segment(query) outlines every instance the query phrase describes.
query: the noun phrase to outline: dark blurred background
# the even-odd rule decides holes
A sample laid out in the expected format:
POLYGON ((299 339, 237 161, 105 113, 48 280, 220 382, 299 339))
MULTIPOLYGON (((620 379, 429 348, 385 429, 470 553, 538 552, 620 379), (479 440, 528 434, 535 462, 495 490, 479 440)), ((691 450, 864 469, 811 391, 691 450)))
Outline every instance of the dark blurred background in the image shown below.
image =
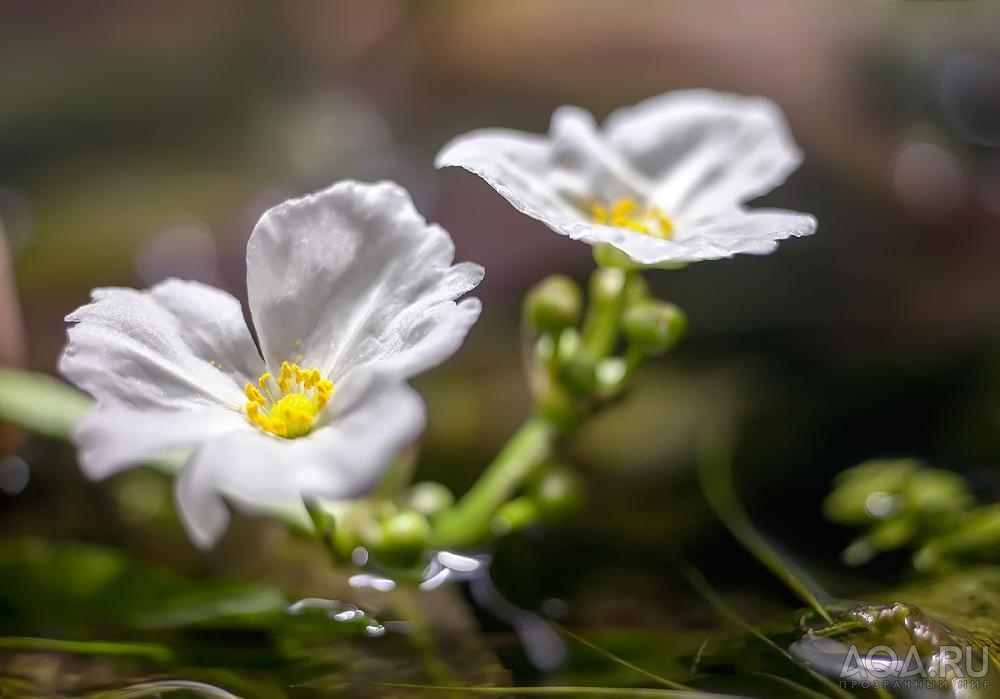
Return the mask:
MULTIPOLYGON (((758 203, 815 213, 820 223, 816 236, 786 242, 772 255, 706 263, 649 275, 656 292, 688 311, 691 332, 677 352, 645 369, 630 400, 602 416, 570 447, 570 459, 586 473, 591 493, 585 510, 563 528, 514 537, 497 551, 496 583, 516 602, 531 609, 558 597, 579 622, 682 626, 690 621, 668 562, 678 554, 693 559, 723 588, 752 590, 769 610, 792 602, 728 536, 703 504, 693 473, 699 434, 720 417, 739 427, 736 482, 747 509, 768 535, 842 596, 898 580, 906 557, 889 557, 849 576, 836 557, 853 533, 824 522, 819 506, 836 472, 868 458, 913 455, 968 475, 982 500, 994 500, 1000 487, 1000 55, 1000 3, 722 0, 680 3, 525 0, 471 3, 370 0, 363 2, 52 2, 0 2, 0 219, 9 247, 24 326, 26 366, 50 373, 65 338, 62 318, 99 285, 147 286, 170 275, 210 282, 245 298, 243 257, 248 233, 266 207, 344 178, 397 180, 411 191, 419 209, 454 234, 459 256, 485 265, 484 316, 455 360, 418 381, 432 412, 420 473, 464 489, 530 407, 519 364, 518 318, 521 293, 545 274, 563 271, 583 280, 592 265, 589 250, 514 212, 492 189, 465 171, 434 171, 433 155, 451 136, 481 126, 504 126, 544 132, 553 109, 568 102, 604 116, 615 108, 670 90, 697 86, 771 97, 783 108, 806 159, 787 184, 758 203)), ((3 532, 112 543, 189 570, 232 567, 253 572, 260 538, 236 527, 221 547, 227 564, 195 554, 172 523, 168 490, 147 475, 129 474, 108 485, 89 485, 76 473, 70 447, 34 438, 0 467, 0 526, 3 532)), ((7 356, 17 359, 16 312, 7 311, 7 356)))

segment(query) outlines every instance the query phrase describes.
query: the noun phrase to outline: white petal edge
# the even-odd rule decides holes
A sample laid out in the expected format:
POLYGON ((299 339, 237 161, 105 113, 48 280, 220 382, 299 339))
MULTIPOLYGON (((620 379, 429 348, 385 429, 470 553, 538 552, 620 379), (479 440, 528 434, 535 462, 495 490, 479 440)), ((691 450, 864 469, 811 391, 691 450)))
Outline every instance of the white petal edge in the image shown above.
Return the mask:
POLYGON ((646 176, 657 182, 656 202, 674 219, 704 216, 720 209, 744 203, 777 187, 799 166, 802 157, 780 108, 767 98, 696 89, 670 92, 613 112, 604 123, 604 132, 608 142, 646 176))
POLYGON ((81 420, 74 432, 74 439, 78 448, 78 459, 81 469, 89 479, 100 480, 125 470, 165 457, 181 455, 201 442, 235 432, 257 431, 243 416, 233 411, 209 407, 184 411, 143 411, 111 406, 95 408, 81 420))
POLYGON ((478 301, 456 303, 456 299, 475 287, 483 277, 483 268, 471 263, 454 264, 454 243, 442 227, 425 222, 405 190, 391 181, 373 184, 345 181, 312 195, 285 203, 266 212, 255 228, 247 247, 249 303, 265 357, 272 368, 287 360, 319 368, 336 382, 353 369, 363 367, 396 374, 404 379, 443 361, 457 349, 479 311, 478 301))
POLYGON ((553 183, 544 176, 542 164, 549 155, 549 141, 545 136, 504 129, 478 129, 453 139, 441 149, 435 159, 436 168, 460 167, 480 177, 521 213, 544 223, 557 232, 565 234, 564 230, 581 221, 581 213, 566 200, 553 183))
POLYGON ((549 134, 545 136, 504 129, 480 129, 455 138, 442 148, 435 159, 435 167, 462 167, 483 179, 520 212, 544 223, 559 232, 575 224, 589 220, 585 212, 595 203, 609 203, 624 197, 644 199, 653 195, 654 183, 646 179, 605 142, 589 112, 578 108, 565 106, 553 112, 549 134))
POLYGON ((168 280, 143 291, 125 288, 103 288, 92 291, 92 302, 69 314, 68 342, 59 361, 59 370, 67 379, 94 397, 102 407, 114 406, 163 411, 219 406, 233 408, 243 403, 242 387, 245 373, 259 374, 262 362, 247 327, 239 302, 228 293, 200 283, 168 280))
POLYGON ((731 257, 737 254, 768 254, 775 250, 779 240, 810 235, 816 230, 816 219, 809 214, 773 209, 730 210, 714 219, 706 219, 685 230, 683 238, 675 240, 665 240, 626 229, 594 224, 577 224, 567 229, 565 234, 593 245, 608 243, 626 253, 636 263, 646 265, 669 263, 693 262, 731 257))
POLYGON ((299 507, 303 496, 337 500, 364 496, 377 484, 390 460, 403 448, 418 437, 426 421, 424 405, 419 396, 407 384, 386 380, 370 382, 366 394, 355 401, 349 410, 309 436, 293 440, 285 440, 260 432, 234 434, 210 441, 196 451, 184 468, 177 482, 176 497, 182 520, 193 542, 202 549, 214 545, 228 524, 229 516, 226 500, 249 514, 265 513, 276 509, 299 507))

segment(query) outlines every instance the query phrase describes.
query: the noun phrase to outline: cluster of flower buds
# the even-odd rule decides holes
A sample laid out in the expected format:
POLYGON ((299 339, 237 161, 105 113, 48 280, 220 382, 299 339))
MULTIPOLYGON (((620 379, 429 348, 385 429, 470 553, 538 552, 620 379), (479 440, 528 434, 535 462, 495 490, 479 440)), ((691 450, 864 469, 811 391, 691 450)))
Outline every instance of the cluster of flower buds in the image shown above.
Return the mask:
POLYGON ((540 412, 564 431, 569 431, 601 405, 621 395, 645 357, 662 354, 677 344, 686 329, 686 317, 678 307, 650 296, 648 286, 638 271, 600 266, 590 278, 586 310, 581 288, 574 280, 562 275, 549 276, 528 292, 524 305, 524 322, 537 336, 534 349, 535 364, 530 372, 540 412))

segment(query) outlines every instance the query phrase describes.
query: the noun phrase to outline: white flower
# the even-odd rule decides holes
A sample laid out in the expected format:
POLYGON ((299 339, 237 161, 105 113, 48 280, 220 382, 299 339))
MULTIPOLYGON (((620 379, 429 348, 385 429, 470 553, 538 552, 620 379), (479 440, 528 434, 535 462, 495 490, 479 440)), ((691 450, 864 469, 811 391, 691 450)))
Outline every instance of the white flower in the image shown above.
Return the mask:
POLYGON ((201 283, 169 280, 144 291, 122 288, 95 289, 91 303, 70 314, 69 341, 59 364, 63 375, 96 398, 97 405, 75 432, 81 466, 90 477, 101 478, 180 449, 191 453, 177 482, 177 501, 190 536, 202 547, 215 542, 229 520, 224 498, 252 512, 299 505, 303 495, 340 499, 363 495, 376 483, 389 460, 424 428, 424 406, 405 379, 437 364, 455 352, 481 311, 478 299, 455 300, 481 281, 483 268, 470 263, 453 264, 454 244, 445 229, 425 223, 405 191, 393 183, 365 184, 344 181, 314 195, 280 204, 263 215, 246 247, 249 308, 260 345, 255 344, 238 300, 224 292, 201 283))
POLYGON ((679 263, 726 257, 739 253, 772 253, 780 239, 811 234, 817 225, 813 216, 792 211, 744 208, 744 203, 779 186, 802 159, 779 109, 770 100, 697 90, 668 93, 612 113, 600 130, 588 112, 574 107, 563 107, 554 112, 548 136, 503 129, 483 129, 455 138, 436 157, 437 167, 460 166, 480 176, 521 212, 541 221, 557 233, 594 245, 609 243, 640 264, 679 263))

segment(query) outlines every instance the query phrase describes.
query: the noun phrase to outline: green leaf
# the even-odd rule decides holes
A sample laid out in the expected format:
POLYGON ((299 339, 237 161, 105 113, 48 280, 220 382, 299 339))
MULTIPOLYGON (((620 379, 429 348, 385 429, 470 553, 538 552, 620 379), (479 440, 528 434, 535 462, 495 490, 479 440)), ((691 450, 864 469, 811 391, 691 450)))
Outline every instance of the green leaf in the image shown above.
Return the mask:
POLYGON ((91 407, 92 401, 84 394, 58 379, 46 374, 6 368, 0 368, 0 420, 14 424, 54 438, 69 439, 76 424, 91 407))
POLYGON ((57 629, 73 636, 85 632, 89 636, 97 630, 172 628, 213 623, 229 626, 245 625, 241 620, 285 609, 288 602, 284 595, 272 588, 260 585, 191 581, 164 569, 134 561, 114 549, 81 543, 53 544, 37 539, 21 539, 0 545, 0 614, 7 632, 33 634, 40 628, 57 629))

